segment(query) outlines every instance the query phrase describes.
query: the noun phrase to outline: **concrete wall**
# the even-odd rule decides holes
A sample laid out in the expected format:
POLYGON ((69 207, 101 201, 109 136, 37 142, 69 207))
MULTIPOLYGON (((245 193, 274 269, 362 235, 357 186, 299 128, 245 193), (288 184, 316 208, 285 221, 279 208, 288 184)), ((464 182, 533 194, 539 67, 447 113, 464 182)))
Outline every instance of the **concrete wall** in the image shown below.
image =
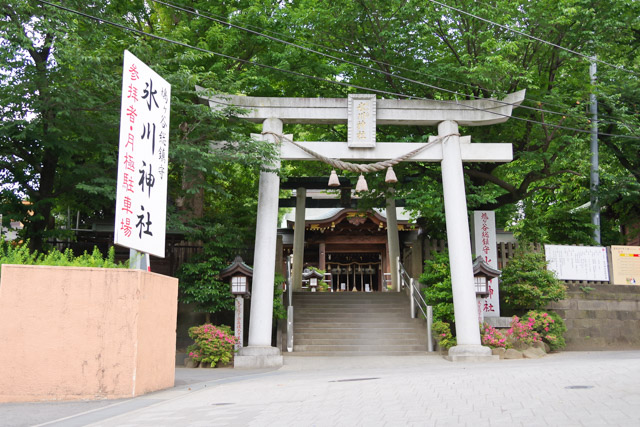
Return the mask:
POLYGON ((119 398, 130 397, 173 386, 175 370, 176 320, 178 279, 138 270, 10 265, 2 265, 0 288, 0 402, 119 398))
POLYGON ((640 348, 640 286, 610 285, 591 285, 589 290, 586 285, 568 285, 568 295, 566 300, 553 303, 548 307, 560 315, 566 322, 567 330, 565 337, 567 344, 567 350, 599 350, 636 349, 640 348))

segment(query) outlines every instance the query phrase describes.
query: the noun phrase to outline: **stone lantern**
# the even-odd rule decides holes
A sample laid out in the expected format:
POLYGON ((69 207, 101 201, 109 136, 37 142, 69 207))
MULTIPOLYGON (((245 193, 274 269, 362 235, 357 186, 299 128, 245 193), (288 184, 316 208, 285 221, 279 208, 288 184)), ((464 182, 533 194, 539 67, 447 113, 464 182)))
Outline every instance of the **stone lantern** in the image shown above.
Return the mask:
POLYGON ((234 329, 237 340, 235 348, 237 350, 243 347, 244 304, 244 299, 249 298, 250 294, 249 288, 251 279, 253 275, 253 269, 243 262, 241 257, 237 256, 231 265, 227 267, 220 272, 220 278, 224 280, 228 278, 230 282, 231 293, 236 296, 235 305, 235 325, 234 329))
POLYGON ((478 314, 479 322, 483 323, 484 318, 481 303, 481 299, 489 296, 491 292, 489 285, 491 280, 500 276, 501 271, 493 268, 486 263, 480 255, 473 261, 473 267, 474 283, 478 308, 478 314))

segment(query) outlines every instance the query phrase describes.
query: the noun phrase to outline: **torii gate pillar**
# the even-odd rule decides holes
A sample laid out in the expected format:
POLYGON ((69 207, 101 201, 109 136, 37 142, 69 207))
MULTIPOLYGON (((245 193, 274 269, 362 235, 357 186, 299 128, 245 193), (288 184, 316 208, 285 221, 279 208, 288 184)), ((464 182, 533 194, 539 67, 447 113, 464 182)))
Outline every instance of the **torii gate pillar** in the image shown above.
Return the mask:
MULTIPOLYGON (((283 357, 279 349, 271 346, 274 277, 275 273, 275 251, 277 236, 277 226, 279 189, 280 183, 278 173, 263 170, 260 174, 255 248, 254 253, 254 265, 248 346, 241 349, 234 359, 234 367, 242 368, 278 367, 283 365, 283 357)), ((283 128, 283 122, 275 118, 269 118, 263 121, 263 131, 282 134, 283 128)), ((275 144, 275 138, 272 134, 262 136, 275 144)), ((277 170, 281 166, 278 159, 271 167, 277 170)))
POLYGON ((477 316, 475 293, 472 288, 474 283, 469 225, 467 213, 467 206, 458 125, 455 121, 444 121, 438 124, 438 133, 441 138, 450 135, 442 140, 442 157, 441 166, 447 234, 449 253, 457 342, 457 346, 450 348, 448 358, 453 361, 492 357, 491 349, 481 345, 477 316))

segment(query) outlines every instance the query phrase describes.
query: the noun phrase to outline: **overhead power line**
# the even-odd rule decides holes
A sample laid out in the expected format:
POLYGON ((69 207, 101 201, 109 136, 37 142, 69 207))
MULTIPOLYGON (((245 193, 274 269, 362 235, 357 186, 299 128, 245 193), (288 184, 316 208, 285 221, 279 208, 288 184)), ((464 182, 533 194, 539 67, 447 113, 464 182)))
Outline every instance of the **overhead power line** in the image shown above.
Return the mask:
MULTIPOLYGON (((71 13, 116 27, 121 29, 169 43, 196 50, 205 53, 231 60, 279 72, 313 80, 376 93, 409 99, 424 100, 431 101, 427 98, 414 96, 371 88, 340 81, 309 75, 290 70, 281 69, 276 67, 232 56, 191 45, 186 43, 170 39, 140 30, 102 18, 98 17, 43 0, 35 0, 41 3, 71 13)), ((443 103, 485 112, 498 116, 512 118, 512 119, 575 132, 580 133, 590 133, 589 130, 542 122, 538 121, 505 114, 486 109, 458 103, 459 102, 442 100, 443 103)), ((640 139, 640 137, 614 134, 600 133, 600 135, 632 139, 640 139)))

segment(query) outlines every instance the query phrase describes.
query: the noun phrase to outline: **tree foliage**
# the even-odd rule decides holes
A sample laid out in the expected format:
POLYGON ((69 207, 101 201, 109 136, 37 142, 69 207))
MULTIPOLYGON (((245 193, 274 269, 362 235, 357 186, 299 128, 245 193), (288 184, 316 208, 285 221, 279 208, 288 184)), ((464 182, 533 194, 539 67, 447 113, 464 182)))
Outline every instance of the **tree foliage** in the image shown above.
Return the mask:
POLYGON ((453 325, 455 320, 454 312, 452 286, 448 251, 438 252, 432 251, 432 259, 426 260, 424 264, 424 272, 420 277, 420 283, 425 286, 423 292, 426 304, 433 307, 433 316, 434 320, 445 322, 453 325))
MULTIPOLYGON (((51 2, 148 34, 135 33, 38 2, 7 0, 0 7, 0 153, 1 209, 4 221, 19 220, 25 225, 22 235, 37 249, 51 237, 70 237, 60 226, 71 222, 67 212, 80 213, 82 227, 113 218, 122 51, 127 48, 172 84, 170 152, 169 226, 194 237, 216 230, 241 230, 239 241, 246 242, 253 226, 257 172, 266 159, 274 157, 274 148, 248 139, 249 132, 260 131, 255 125, 236 120, 237 110, 213 110, 197 102, 196 85, 221 93, 261 96, 344 97, 349 93, 370 91, 383 98, 417 97, 449 101, 503 96, 527 88, 527 98, 507 123, 479 128, 461 127, 460 132, 471 136, 473 142, 510 142, 514 148, 513 163, 471 163, 464 165, 469 209, 497 209, 498 226, 508 226, 527 239, 557 243, 591 243, 587 216, 575 210, 589 201, 589 93, 597 93, 600 107, 601 176, 600 199, 603 206, 603 243, 620 243, 619 226, 638 219, 640 190, 639 87, 640 3, 629 0, 612 0, 604 7, 596 0, 496 0, 488 2, 457 0, 449 8, 436 3, 407 0, 356 0, 348 3, 325 0, 241 0, 227 1, 179 0, 169 3, 151 0, 82 2, 75 0, 51 2), (598 84, 589 83, 589 59, 540 40, 607 62, 598 64, 598 84), (151 36, 164 37, 199 49, 169 43, 151 36), (211 150, 211 141, 230 141, 211 150)), ((397 197, 404 198, 428 236, 443 237, 444 229, 440 171, 438 164, 406 163, 395 168, 401 182, 395 188, 397 197)), ((297 140, 346 140, 346 125, 285 125, 297 140)), ((434 128, 378 126, 378 141, 426 141, 434 128)), ((284 163, 282 176, 329 174, 329 167, 318 163, 284 163)), ((382 206, 386 189, 383 174, 370 174, 369 206, 382 206)), ((223 243, 207 250, 221 264, 232 250, 223 243)))
POLYGON ((548 303, 566 298, 566 286, 555 277, 555 273, 546 269, 546 261, 543 252, 528 252, 520 249, 504 268, 500 280, 500 293, 506 309, 518 313, 531 309, 536 310, 544 308, 548 303))

